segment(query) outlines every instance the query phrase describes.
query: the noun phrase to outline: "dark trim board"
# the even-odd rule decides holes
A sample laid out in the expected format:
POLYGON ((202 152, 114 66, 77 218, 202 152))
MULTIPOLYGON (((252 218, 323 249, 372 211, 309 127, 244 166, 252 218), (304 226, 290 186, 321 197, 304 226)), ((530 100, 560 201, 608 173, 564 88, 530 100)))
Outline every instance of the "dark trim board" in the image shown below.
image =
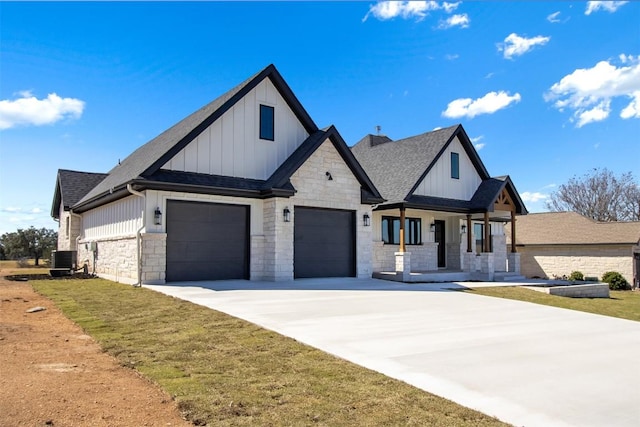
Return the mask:
POLYGON ((250 206, 242 205, 174 200, 168 200, 166 210, 167 238, 166 261, 166 282, 209 280, 249 279, 250 251, 250 206))
POLYGON ((331 277, 356 277, 356 211, 294 206, 294 278, 331 277))

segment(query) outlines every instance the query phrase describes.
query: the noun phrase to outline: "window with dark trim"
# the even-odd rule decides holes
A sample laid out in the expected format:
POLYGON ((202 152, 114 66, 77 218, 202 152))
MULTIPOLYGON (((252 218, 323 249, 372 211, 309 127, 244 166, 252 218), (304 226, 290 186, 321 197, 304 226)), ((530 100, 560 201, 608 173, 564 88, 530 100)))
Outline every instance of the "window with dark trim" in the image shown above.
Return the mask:
MULTIPOLYGON (((400 218, 398 217, 382 216, 382 239, 385 244, 400 244, 400 218)), ((405 245, 418 245, 422 244, 421 237, 421 218, 405 218, 405 245)))
POLYGON ((260 121, 259 138, 261 139, 273 141, 274 139, 274 130, 275 126, 274 119, 274 107, 260 104, 260 121))
POLYGON ((451 178, 455 179, 459 179, 460 175, 459 174, 459 154, 452 151, 451 156, 451 178))
MULTIPOLYGON (((484 252, 484 224, 480 223, 474 223, 473 226, 474 226, 475 246, 477 254, 484 252)), ((492 240, 489 235, 489 250, 493 252, 492 244, 492 240)), ((491 223, 489 226, 489 232, 491 236, 491 223)))

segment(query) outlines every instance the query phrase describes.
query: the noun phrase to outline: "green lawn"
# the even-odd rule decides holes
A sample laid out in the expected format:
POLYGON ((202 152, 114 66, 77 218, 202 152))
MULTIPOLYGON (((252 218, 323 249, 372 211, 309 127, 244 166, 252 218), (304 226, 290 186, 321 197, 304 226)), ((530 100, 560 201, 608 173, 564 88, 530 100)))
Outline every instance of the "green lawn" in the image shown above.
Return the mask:
POLYGON ((545 305, 581 311, 626 319, 640 321, 640 292, 624 291, 610 291, 610 298, 571 298, 552 295, 520 287, 490 287, 470 289, 464 292, 529 302, 545 305))
POLYGON ((145 289, 118 284, 99 279, 37 281, 31 282, 36 290, 55 301, 65 314, 100 342, 105 351, 116 357, 123 365, 134 368, 157 383, 174 397, 187 418, 196 424, 224 425, 256 425, 393 426, 482 426, 507 425, 495 419, 330 355, 237 318, 145 289))

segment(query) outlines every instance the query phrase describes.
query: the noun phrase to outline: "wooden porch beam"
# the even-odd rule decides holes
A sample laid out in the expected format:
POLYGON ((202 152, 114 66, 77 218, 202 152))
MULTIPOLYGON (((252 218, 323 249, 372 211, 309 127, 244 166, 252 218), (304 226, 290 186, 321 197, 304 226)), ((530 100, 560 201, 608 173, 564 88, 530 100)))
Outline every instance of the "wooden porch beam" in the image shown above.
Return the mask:
POLYGON ((467 237, 467 252, 472 252, 472 228, 471 215, 467 213, 466 217, 467 237))
POLYGON ((516 219, 515 210, 511 210, 511 253, 515 253, 517 252, 516 247, 516 219))
POLYGON ((401 207, 400 208, 400 243, 399 252, 403 253, 406 251, 405 244, 405 207, 403 206, 401 207))
POLYGON ((486 212, 484 214, 484 245, 483 252, 487 252, 486 253, 490 252, 490 240, 488 240, 492 237, 490 235, 489 214, 490 213, 486 212))

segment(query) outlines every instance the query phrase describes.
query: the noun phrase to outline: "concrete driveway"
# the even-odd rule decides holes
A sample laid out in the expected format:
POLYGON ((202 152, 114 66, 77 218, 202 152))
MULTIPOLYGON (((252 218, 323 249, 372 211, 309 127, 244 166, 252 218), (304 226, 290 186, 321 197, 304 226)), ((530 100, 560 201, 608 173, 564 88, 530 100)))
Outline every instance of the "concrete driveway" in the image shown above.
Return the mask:
POLYGON ((640 426, 640 322, 636 322, 520 302, 456 292, 448 289, 464 287, 459 284, 401 284, 371 279, 309 279, 282 283, 237 281, 176 283, 148 288, 239 317, 361 365, 518 426, 640 426))

